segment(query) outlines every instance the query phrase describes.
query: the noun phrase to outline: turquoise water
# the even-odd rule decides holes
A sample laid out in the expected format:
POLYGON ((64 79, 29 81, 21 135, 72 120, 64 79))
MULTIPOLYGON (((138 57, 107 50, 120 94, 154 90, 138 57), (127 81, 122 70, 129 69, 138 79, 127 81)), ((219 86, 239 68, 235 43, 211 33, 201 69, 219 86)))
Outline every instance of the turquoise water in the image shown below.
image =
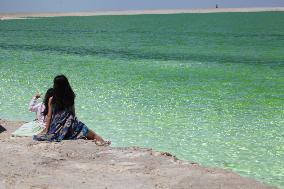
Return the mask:
POLYGON ((0 21, 0 118, 16 120, 33 120, 34 114, 27 112, 27 105, 35 91, 45 92, 47 88, 52 86, 53 76, 63 73, 67 75, 76 93, 76 109, 79 119, 107 139, 112 140, 113 146, 141 146, 170 152, 179 158, 197 162, 203 165, 229 169, 269 184, 284 188, 284 29, 284 12, 268 12, 266 13, 234 13, 118 16, 76 17, 44 18, 0 21))

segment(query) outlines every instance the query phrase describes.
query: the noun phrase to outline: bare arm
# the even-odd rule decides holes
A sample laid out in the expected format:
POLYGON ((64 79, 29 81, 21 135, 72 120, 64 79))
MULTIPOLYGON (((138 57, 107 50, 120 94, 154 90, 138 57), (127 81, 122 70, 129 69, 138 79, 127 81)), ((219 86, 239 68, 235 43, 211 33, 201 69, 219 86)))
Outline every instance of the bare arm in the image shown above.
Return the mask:
POLYGON ((49 128, 52 116, 52 101, 53 97, 50 97, 48 103, 48 112, 45 118, 46 126, 45 131, 47 134, 47 132, 49 128))
POLYGON ((29 104, 29 109, 28 107, 29 111, 34 112, 38 111, 37 110, 40 106, 40 104, 37 104, 37 99, 40 98, 40 94, 38 92, 32 99, 29 104))

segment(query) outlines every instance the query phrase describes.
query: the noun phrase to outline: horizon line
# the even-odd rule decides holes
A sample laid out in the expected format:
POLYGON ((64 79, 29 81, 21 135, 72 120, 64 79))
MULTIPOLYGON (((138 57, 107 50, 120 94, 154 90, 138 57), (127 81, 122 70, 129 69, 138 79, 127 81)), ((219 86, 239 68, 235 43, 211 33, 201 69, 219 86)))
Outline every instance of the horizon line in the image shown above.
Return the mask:
POLYGON ((91 16, 124 15, 131 15, 154 14, 167 14, 200 13, 212 13, 239 12, 271 12, 269 11, 276 12, 280 12, 284 11, 284 7, 250 7, 248 8, 203 8, 181 9, 157 9, 135 10, 120 10, 98 11, 75 12, 16 12, 6 13, 0 12, 0 20, 13 19, 20 19, 30 17, 52 17, 73 16, 91 16))

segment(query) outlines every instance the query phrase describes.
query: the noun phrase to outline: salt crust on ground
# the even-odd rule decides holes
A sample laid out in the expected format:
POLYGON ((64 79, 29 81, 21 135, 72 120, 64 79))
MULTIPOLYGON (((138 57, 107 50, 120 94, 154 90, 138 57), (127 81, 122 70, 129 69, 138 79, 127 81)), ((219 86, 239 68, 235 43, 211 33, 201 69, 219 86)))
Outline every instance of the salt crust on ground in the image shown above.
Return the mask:
POLYGON ((94 142, 85 140, 65 141, 58 143, 39 142, 34 141, 30 138, 11 138, 10 134, 24 122, 9 121, 0 119, 0 125, 7 130, 0 133, 0 189, 5 188, 9 189, 11 188, 32 189, 39 188, 50 189, 71 188, 90 189, 88 188, 105 189, 141 189, 162 188, 185 189, 189 188, 198 189, 215 189, 219 188, 230 189, 258 189, 271 188, 251 179, 242 177, 230 171, 214 168, 210 168, 202 167, 197 164, 179 160, 167 153, 156 152, 150 149, 134 147, 120 148, 96 146, 94 142))

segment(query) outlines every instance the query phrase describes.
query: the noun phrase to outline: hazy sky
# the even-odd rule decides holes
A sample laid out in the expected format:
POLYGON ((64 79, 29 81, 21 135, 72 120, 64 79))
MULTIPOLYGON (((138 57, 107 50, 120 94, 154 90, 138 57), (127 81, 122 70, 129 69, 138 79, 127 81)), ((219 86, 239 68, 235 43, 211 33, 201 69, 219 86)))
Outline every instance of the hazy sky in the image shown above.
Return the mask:
POLYGON ((215 7, 215 4, 219 4, 220 7, 280 7, 278 6, 284 7, 284 0, 0 0, 0 11, 5 13, 10 12, 74 12, 106 10, 128 10, 151 9, 174 9, 197 8, 208 8, 215 7))

